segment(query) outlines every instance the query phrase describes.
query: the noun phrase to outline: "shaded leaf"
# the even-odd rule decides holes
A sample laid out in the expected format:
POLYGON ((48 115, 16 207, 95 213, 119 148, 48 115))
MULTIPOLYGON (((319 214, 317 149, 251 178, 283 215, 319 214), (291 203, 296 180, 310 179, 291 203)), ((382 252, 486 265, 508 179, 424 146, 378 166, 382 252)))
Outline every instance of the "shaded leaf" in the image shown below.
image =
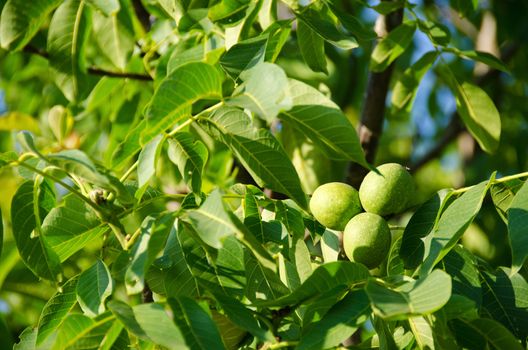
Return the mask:
POLYGON ((304 60, 311 69, 316 72, 322 72, 328 74, 324 45, 324 39, 313 30, 303 21, 299 21, 297 27, 297 39, 300 50, 304 60))
POLYGON ((526 181, 518 191, 512 201, 507 211, 508 219, 508 229, 510 244, 512 252, 512 273, 518 272, 522 267, 528 255, 528 181, 526 181))
POLYGON ((479 274, 477 267, 477 261, 475 257, 461 246, 457 245, 446 255, 442 261, 443 269, 452 277, 452 293, 464 296, 473 301, 479 310, 482 303, 482 293, 479 274))
POLYGON ((297 349, 327 349, 338 345, 353 334, 367 319, 370 312, 370 305, 369 300, 366 294, 363 290, 357 290, 349 293, 326 313, 321 320, 313 323, 303 331, 297 349))
MULTIPOLYGON (((474 331, 478 336, 482 337, 485 341, 496 349, 504 349, 521 350, 523 348, 519 342, 504 326, 492 319, 484 318, 476 318, 478 319, 468 320, 461 319, 460 321, 465 323, 465 325, 474 331)), ((475 334, 469 334, 466 332, 463 337, 471 337, 475 334)), ((467 342, 468 338, 464 341, 467 342)))
POLYGON ((502 219, 507 225, 507 212, 515 195, 524 183, 523 181, 517 179, 512 181, 496 183, 490 188, 490 192, 495 208, 502 219))
POLYGON ((409 21, 401 24, 390 32, 377 44, 372 53, 369 68, 371 71, 378 72, 384 71, 392 62, 402 54, 412 41, 413 35, 416 29, 416 22, 409 21))
POLYGON ((181 331, 185 339, 186 344, 192 349, 200 349, 204 350, 215 349, 225 349, 217 327, 207 312, 196 302, 193 299, 181 296, 181 297, 169 299, 169 304, 174 314, 174 321, 181 331))
POLYGON ((173 163, 177 165, 178 169, 184 180, 189 186, 191 190, 199 195, 201 194, 202 176, 208 157, 208 150, 204 143, 198 140, 196 142, 191 134, 181 132, 168 139, 169 146, 168 151, 169 158, 173 163))
POLYGON ((0 44, 4 49, 15 50, 19 49, 26 45, 38 31, 40 27, 45 21, 50 13, 63 1, 59 0, 35 0, 31 2, 31 6, 27 6, 27 0, 8 0, 3 7, 0 19, 0 44))
POLYGON ((115 14, 119 11, 120 7, 119 0, 86 0, 89 4, 93 6, 97 9, 101 11, 106 16, 114 15, 115 14))

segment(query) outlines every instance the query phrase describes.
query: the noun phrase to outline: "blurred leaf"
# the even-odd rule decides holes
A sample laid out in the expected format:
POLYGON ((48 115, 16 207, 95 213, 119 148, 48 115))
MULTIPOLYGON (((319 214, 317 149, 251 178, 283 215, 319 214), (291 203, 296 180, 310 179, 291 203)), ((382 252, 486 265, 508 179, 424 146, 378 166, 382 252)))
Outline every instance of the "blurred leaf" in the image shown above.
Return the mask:
POLYGON ((415 341, 420 349, 435 349, 435 346, 433 336, 433 331, 430 325, 424 317, 418 316, 408 318, 409 325, 415 337, 415 341))
POLYGON ((389 65, 405 51, 412 41, 413 36, 416 29, 416 23, 412 21, 408 21, 401 24, 390 32, 376 45, 372 53, 369 68, 371 71, 378 72, 384 71, 389 65))
POLYGON ((171 350, 185 350, 190 348, 185 343, 184 338, 181 332, 172 321, 164 309, 162 305, 154 303, 147 303, 134 306, 133 311, 135 317, 138 323, 144 332, 154 343, 165 347, 171 350))
POLYGON ((308 26, 303 20, 298 22, 297 29, 297 39, 300 50, 304 60, 311 69, 316 72, 321 72, 328 74, 324 45, 324 39, 308 26))
POLYGON ((343 49, 352 49, 358 47, 358 45, 354 37, 341 32, 336 28, 329 16, 325 13, 312 7, 307 7, 301 12, 296 13, 297 19, 302 22, 325 40, 337 47, 343 49))
MULTIPOLYGON (((505 349, 520 350, 524 348, 519 342, 504 326, 492 319, 484 318, 476 318, 478 319, 468 320, 460 319, 460 321, 465 323, 465 325, 475 331, 477 335, 485 339, 485 341, 496 349, 505 349)), ((471 337, 474 335, 466 332, 463 337, 471 337)))
POLYGON ((321 320, 313 323, 303 331, 297 349, 301 350, 314 349, 325 349, 335 347, 348 338, 366 321, 370 312, 370 304, 367 296, 363 290, 357 290, 349 293, 326 313, 321 320))
POLYGON ((522 267, 528 255, 528 181, 526 181, 518 191, 512 201, 507 211, 508 219, 508 229, 511 249, 512 251, 512 273, 518 272, 522 267))
POLYGON ((182 66, 177 69, 163 80, 154 94, 151 101, 146 110, 146 122, 141 133, 141 141, 144 143, 151 141, 154 137, 168 128, 182 121, 190 115, 192 104, 202 99, 220 99, 222 95, 221 76, 216 68, 208 64, 200 62, 193 62, 182 66))
POLYGON ((43 309, 38 322, 38 334, 36 340, 37 345, 42 344, 55 330, 61 326, 69 312, 73 309, 77 302, 76 295, 76 286, 79 278, 76 276, 66 282, 61 288, 61 290, 54 294, 52 298, 49 299, 43 309))
POLYGON ((328 5, 334 14, 339 20, 344 27, 358 39, 367 41, 374 40, 377 36, 373 29, 364 24, 362 21, 348 13, 337 8, 330 3, 328 5))
POLYGON ((193 299, 181 296, 177 298, 172 298, 168 300, 174 315, 174 320, 176 324, 182 332, 186 343, 191 349, 200 349, 204 350, 215 349, 225 349, 217 327, 207 312, 196 302, 193 299))
POLYGON ((478 0, 450 0, 449 2, 451 6, 454 9, 458 12, 459 12, 460 16, 465 17, 471 15, 477 9, 478 5, 478 0))
POLYGON ((67 98, 71 101, 77 100, 82 95, 86 93, 85 88, 89 78, 85 75, 84 58, 84 45, 89 33, 90 25, 90 20, 85 3, 79 0, 67 0, 60 5, 53 15, 52 19, 49 26, 47 42, 47 50, 49 54, 49 61, 54 73, 55 82, 67 98))
POLYGON ((420 271, 420 275, 424 276, 431 271, 436 264, 453 248, 479 212, 483 201, 486 194, 493 181, 494 175, 489 181, 484 181, 472 187, 458 198, 443 212, 436 225, 432 235, 429 254, 425 259, 420 271))
POLYGON ((5 166, 9 165, 9 164, 14 162, 18 160, 18 155, 14 152, 3 152, 5 153, 0 153, 0 169, 5 166))
POLYGON ((165 139, 163 135, 158 135, 144 146, 138 157, 138 186, 141 188, 148 184, 149 181, 155 174, 156 165, 162 149, 165 139))
POLYGON ((517 179, 512 181, 496 183, 490 188, 490 192, 495 208, 500 216, 506 224, 508 223, 507 216, 507 211, 510 207, 511 203, 515 196, 518 190, 523 186, 524 182, 517 179))
POLYGON ((373 280, 369 280, 366 287, 366 291, 371 301, 374 313, 385 319, 402 319, 416 315, 426 315, 438 310, 448 302, 451 294, 451 279, 449 275, 443 271, 437 269, 427 276, 411 282, 407 282, 400 286, 396 287, 390 287, 381 285, 373 280))
POLYGON ((119 0, 86 0, 89 4, 93 6, 100 11, 106 16, 109 16, 114 15, 119 11, 120 7, 119 0))
POLYGON ((314 88, 302 82, 291 79, 289 80, 291 94, 293 98, 293 107, 288 111, 281 113, 280 118, 290 123, 295 127, 299 128, 305 134, 332 159, 345 160, 352 160, 365 167, 369 167, 366 161, 354 127, 335 103, 314 88))
POLYGON ((485 64, 489 66, 494 69, 508 73, 509 71, 505 64, 497 57, 489 53, 480 51, 462 51, 455 48, 445 48, 444 51, 452 53, 462 58, 477 61, 485 64))
POLYGON ((208 13, 208 17, 214 22, 226 19, 233 16, 236 16, 245 11, 249 5, 250 1, 248 0, 221 0, 221 1, 210 7, 208 13))
POLYGON ((403 0, 397 0, 393 1, 382 1, 378 3, 379 4, 372 6, 368 6, 373 9, 377 12, 382 15, 386 15, 398 9, 405 7, 407 1, 403 0))
POLYGON ((352 286, 357 283, 365 282, 369 275, 368 271, 363 265, 345 261, 337 261, 320 265, 304 283, 290 294, 275 300, 267 302, 259 303, 259 305, 266 306, 282 306, 299 304, 308 301, 312 298, 338 286, 343 285, 352 286))
POLYGON ((57 350, 83 348, 89 349, 98 348, 112 326, 115 318, 110 313, 105 313, 95 318, 91 318, 81 314, 71 314, 66 318, 61 326, 57 335, 56 340, 52 349, 57 350))
POLYGON ((65 197, 63 204, 52 209, 43 221, 42 228, 42 233, 51 247, 57 254, 61 263, 88 244, 102 235, 108 228, 101 221, 93 209, 75 195, 70 194, 65 197))
MULTIPOLYGON (((442 24, 427 20, 419 20, 418 23, 418 28, 422 31, 427 34, 433 43, 437 45, 446 46, 450 43, 451 37, 450 32, 448 28, 442 24)), ((449 51, 449 48, 445 49, 449 51)))
POLYGON ((35 119, 31 116, 26 114, 14 111, 0 116, 0 131, 10 131, 27 130, 33 133, 40 134, 40 126, 37 119, 35 119))
POLYGON ((31 6, 27 6, 27 0, 8 0, 3 7, 0 19, 0 44, 4 49, 15 50, 20 49, 28 43, 37 32, 41 26, 46 20, 48 16, 62 1, 60 0, 36 0, 32 1, 31 6))
POLYGON ((208 150, 204 143, 198 140, 195 141, 192 134, 180 132, 168 139, 169 146, 168 151, 169 158, 178 168, 183 177, 184 181, 188 184, 192 191, 199 195, 201 194, 202 180, 202 176, 208 157, 208 150))
POLYGON ((267 121, 271 123, 281 111, 290 110, 292 102, 288 85, 288 79, 283 69, 276 65, 265 62, 257 65, 241 73, 240 77, 243 81, 234 92, 232 97, 226 101, 227 105, 240 107, 249 109, 267 121))
POLYGON ((509 329, 514 334, 523 340, 528 335, 528 330, 524 325, 528 323, 528 283, 522 276, 517 273, 512 275, 511 270, 505 268, 501 268, 492 273, 482 272, 483 304, 482 306, 486 313, 509 329))
POLYGON ((326 228, 321 238, 321 248, 324 262, 326 263, 336 261, 338 260, 340 249, 340 234, 338 231, 334 231, 326 228))
POLYGON ((248 115, 239 109, 227 107, 216 110, 209 118, 199 120, 199 125, 205 128, 207 132, 227 145, 250 174, 258 185, 287 195, 298 203, 303 208, 307 207, 306 197, 301 187, 299 178, 293 166, 281 146, 268 130, 262 129, 257 129, 251 122, 248 115))
MULTIPOLYGON (((122 23, 120 14, 114 14, 105 17, 97 12, 93 12, 93 25, 94 35, 101 50, 100 50, 112 63, 116 67, 121 71, 125 70, 126 66, 134 48, 134 38, 133 33, 122 23)), ((104 3, 104 0, 98 0, 104 3)))
POLYGON ((31 181, 27 181, 21 184, 14 196, 11 205, 11 209, 13 233, 16 244, 21 257, 28 268, 39 277, 56 282, 62 272, 59 258, 40 231, 41 222, 52 208, 55 204, 55 196, 52 189, 48 183, 44 181, 39 185, 35 184, 31 181))
POLYGON ((99 315, 105 311, 105 300, 112 294, 114 287, 114 283, 107 266, 103 261, 97 260, 94 265, 80 274, 76 289, 78 302, 85 313, 90 316, 99 315))
POLYGON ((406 69, 396 82, 394 86, 391 98, 391 104, 399 110, 409 107, 410 108, 415 97, 418 86, 423 77, 435 61, 438 55, 437 51, 430 51, 426 53, 410 67, 406 69))

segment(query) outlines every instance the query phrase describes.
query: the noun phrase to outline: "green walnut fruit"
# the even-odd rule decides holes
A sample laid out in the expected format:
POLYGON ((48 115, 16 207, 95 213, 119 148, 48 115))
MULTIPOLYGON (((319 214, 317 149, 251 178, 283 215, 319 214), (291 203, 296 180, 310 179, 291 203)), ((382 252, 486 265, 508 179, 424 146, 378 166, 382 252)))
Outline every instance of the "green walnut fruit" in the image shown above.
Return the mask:
POLYGON ((413 179, 410 173, 402 165, 395 163, 388 163, 377 167, 378 173, 371 171, 365 177, 360 187, 359 196, 363 207, 365 211, 383 216, 403 212, 409 205, 415 191, 415 187, 413 179))
POLYGON ((346 225, 343 235, 343 245, 345 253, 349 260, 363 264, 371 270, 381 264, 386 258, 390 248, 391 242, 391 235, 390 230, 386 222, 381 216, 371 213, 361 213, 352 218, 346 225))
POLYGON ((315 218, 323 225, 331 229, 342 231, 350 219, 362 211, 358 191, 351 186, 344 183, 332 182, 320 186, 314 191, 310 201, 310 209, 315 218))

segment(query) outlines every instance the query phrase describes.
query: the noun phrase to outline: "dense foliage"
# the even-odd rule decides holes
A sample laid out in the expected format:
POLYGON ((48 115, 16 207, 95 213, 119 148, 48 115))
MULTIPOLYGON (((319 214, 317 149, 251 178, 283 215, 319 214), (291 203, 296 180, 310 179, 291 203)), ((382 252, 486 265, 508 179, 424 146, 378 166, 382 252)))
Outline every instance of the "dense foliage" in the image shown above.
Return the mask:
MULTIPOLYGON (((526 349, 528 334, 528 190, 526 69, 528 4, 524 1, 430 0, 417 1, 315 0, 1 0, 0 5, 0 207, 0 347, 22 349, 328 349, 332 348, 435 349, 526 349), (348 260, 342 248, 342 234, 317 222, 309 210, 309 197, 318 186, 331 181, 349 182, 358 189, 364 175, 376 165, 390 161, 408 166, 418 188, 411 194, 398 190, 405 199, 406 212, 394 198, 384 215, 392 234, 389 256, 374 270, 348 260)), ((376 207, 377 196, 369 196, 369 205, 376 207)))

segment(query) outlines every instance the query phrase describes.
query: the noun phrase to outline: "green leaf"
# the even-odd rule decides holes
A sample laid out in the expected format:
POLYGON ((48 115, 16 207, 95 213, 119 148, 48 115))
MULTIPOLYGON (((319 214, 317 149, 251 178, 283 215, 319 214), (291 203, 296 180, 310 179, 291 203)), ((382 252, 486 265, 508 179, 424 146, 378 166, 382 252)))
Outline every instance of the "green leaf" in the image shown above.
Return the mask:
POLYGON ((304 22, 304 23, 325 40, 337 47, 346 50, 358 47, 358 43, 353 36, 340 32, 335 26, 328 14, 325 13, 312 7, 308 7, 301 12, 296 14, 297 19, 304 22))
POLYGON ((77 302, 76 295, 76 288, 78 277, 76 276, 66 282, 61 288, 61 290, 56 293, 48 300, 41 313, 38 323, 38 333, 36 341, 38 345, 42 344, 56 329, 60 327, 68 313, 73 309, 77 302))
POLYGON ((253 256, 246 251, 244 255, 244 260, 246 276, 245 296, 254 303, 258 303, 275 300, 281 297, 289 292, 289 290, 281 280, 279 276, 276 272, 275 265, 271 266, 264 265, 253 256))
POLYGON ((465 17, 470 15, 474 13, 477 9, 478 5, 478 0, 450 0, 449 2, 451 7, 457 11, 460 15, 461 17, 465 17))
POLYGON ((313 30, 303 21, 299 21, 297 27, 297 39, 300 50, 304 60, 311 69, 316 72, 321 72, 328 74, 324 45, 324 39, 313 30))
MULTIPOLYGON (((495 320, 486 318, 476 318, 478 319, 468 320, 461 319, 460 321, 462 322, 476 333, 495 349, 503 349, 520 350, 524 348, 515 337, 503 326, 495 320)), ((464 337, 471 337, 472 334, 465 333, 464 337)))
POLYGON ((37 32, 41 26, 46 20, 48 16, 62 1, 60 0, 35 0, 31 2, 31 6, 28 5, 26 0, 8 0, 3 7, 0 19, 0 43, 3 48, 7 50, 16 50, 20 49, 28 43, 37 32))
POLYGON ((163 346, 171 350, 186 350, 190 348, 185 343, 184 338, 180 330, 175 325, 169 317, 162 305, 154 303, 150 303, 146 304, 141 304, 133 307, 133 312, 137 322, 146 334, 155 344, 163 346))
POLYGON ((288 80, 284 70, 275 64, 264 62, 241 73, 240 77, 243 83, 239 85, 233 93, 232 97, 226 101, 227 105, 247 108, 269 122, 272 122, 280 112, 291 108, 292 101, 288 87, 288 80))
POLYGON ((341 301, 336 304, 325 314, 321 320, 313 323, 303 330, 299 343, 296 349, 303 350, 311 350, 332 348, 338 345, 352 335, 367 319, 370 312, 370 305, 369 300, 366 294, 362 289, 348 293, 341 301))
POLYGON ((95 318, 91 318, 81 314, 70 314, 64 321, 59 330, 52 350, 75 349, 83 348, 86 349, 91 349, 98 348, 113 324, 114 318, 111 314, 105 313, 95 318))
POLYGON ((106 16, 94 11, 93 16, 93 22, 94 36, 102 53, 110 60, 115 67, 122 71, 124 71, 134 48, 134 36, 132 31, 124 25, 121 14, 106 16))
POLYGON ((321 247, 323 259, 325 263, 336 261, 338 260, 340 251, 340 234, 338 231, 334 231, 326 228, 321 238, 321 247))
POLYGON ((138 157, 138 186, 141 188, 148 184, 149 181, 155 174, 156 165, 162 149, 165 139, 162 135, 158 135, 144 146, 138 157))
POLYGON ((428 35, 431 40, 434 44, 442 46, 446 46, 450 43, 451 35, 448 28, 442 24, 427 20, 419 20, 418 25, 419 29, 428 35))
POLYGON ((26 181, 20 185, 12 200, 11 207, 11 219, 14 237, 20 256, 28 268, 39 277, 56 282, 62 271, 59 258, 40 231, 41 220, 45 218, 48 212, 52 209, 55 204, 55 196, 51 187, 47 182, 43 182, 39 185, 35 184, 31 181, 26 181))
POLYGON ((174 315, 174 320, 176 324, 182 332, 186 343, 191 349, 200 349, 204 350, 215 349, 225 349, 217 327, 208 312, 205 311, 202 306, 197 303, 192 298, 183 297, 173 298, 168 300, 174 315))
POLYGON ((223 68, 233 79, 237 79, 241 72, 248 70, 264 61, 268 41, 268 37, 264 36, 260 36, 240 41, 234 45, 226 52, 221 56, 220 63, 223 68))
POLYGON ((304 283, 290 294, 275 300, 267 302, 259 303, 259 305, 266 306, 275 306, 277 307, 289 305, 293 305, 305 302, 314 297, 324 293, 329 290, 342 285, 352 286, 358 283, 365 282, 370 275, 368 271, 363 265, 345 261, 337 261, 320 265, 304 283))
POLYGON ((202 176, 208 157, 208 150, 204 143, 199 140, 195 141, 193 136, 188 133, 180 132, 168 139, 169 146, 168 149, 168 155, 170 160, 177 165, 178 169, 182 175, 185 182, 188 184, 192 191, 199 195, 201 194, 202 180, 202 176))
POLYGON ((413 269, 419 266, 423 261, 426 248, 424 241, 429 234, 433 229, 436 222, 441 212, 441 207, 449 197, 446 196, 446 192, 438 192, 418 208, 406 226, 402 238, 402 242, 399 253, 404 263, 405 269, 413 269))
POLYGON ((490 188, 490 192, 495 208, 500 216, 507 225, 508 222, 507 215, 507 211, 510 207, 511 203, 519 189, 523 186, 524 182, 520 180, 516 179, 512 181, 496 183, 490 188))
POLYGON ((86 2, 94 7, 100 11, 106 16, 108 16, 115 15, 120 9, 120 7, 119 0, 86 0, 86 2))
POLYGON ((508 228, 510 244, 512 252, 512 273, 518 272, 522 267, 528 255, 528 182, 527 180, 514 197, 507 211, 508 219, 508 228))
POLYGON ((420 349, 434 349, 435 345, 433 335, 433 330, 431 326, 424 317, 418 316, 408 318, 409 325, 415 337, 415 340, 418 345, 420 349))
POLYGON ((500 268, 494 273, 482 272, 483 303, 482 306, 486 313, 509 329, 514 334, 521 339, 525 339, 528 335, 528 329, 524 326, 528 321, 528 283, 522 276, 517 273, 512 275, 511 270, 504 268, 500 268))
POLYGON ((8 152, 0 153, 0 169, 3 167, 8 165, 18 160, 18 155, 14 152, 10 151, 8 152))
POLYGON ((273 341, 274 337, 270 331, 265 329, 259 325, 252 313, 246 306, 236 299, 228 295, 220 293, 213 293, 216 300, 229 320, 239 327, 246 330, 262 341, 273 341))
POLYGON ((391 99, 391 103, 396 109, 401 110, 411 106, 416 95, 416 91, 420 82, 425 74, 429 69, 437 58, 438 54, 436 51, 430 51, 426 53, 410 67, 406 69, 396 82, 393 89, 391 99))
POLYGON ((180 67, 162 81, 155 93, 146 111, 146 124, 141 135, 141 141, 145 143, 151 140, 160 133, 179 122, 190 115, 192 104, 202 99, 218 99, 222 98, 222 79, 217 69, 209 64, 198 62, 192 62, 180 67))
POLYGON ((501 121, 499 113, 493 102, 483 89, 466 82, 460 84, 452 72, 447 70, 446 78, 455 94, 457 105, 457 110, 461 117, 464 124, 483 150, 488 153, 492 153, 498 148, 501 132, 501 121))
POLYGON ((208 17, 214 22, 227 19, 227 18, 235 16, 239 16, 240 14, 245 12, 249 5, 250 1, 248 0, 221 0, 221 1, 210 7, 208 13, 208 17))
POLYGON ((248 115, 236 108, 227 107, 218 109, 206 119, 201 119, 197 122, 211 135, 227 145, 259 186, 266 187, 290 197, 303 208, 307 207, 306 197, 303 191, 296 171, 279 143, 268 130, 255 128, 248 115))
POLYGON ((42 228, 42 233, 51 247, 57 254, 61 262, 63 262, 75 253, 94 240, 100 237, 108 228, 102 223, 93 209, 75 195, 71 194, 65 197, 64 203, 60 206, 53 208, 43 221, 42 228))
POLYGON ((461 51, 455 48, 449 48, 444 51, 455 53, 455 54, 462 58, 477 61, 485 64, 495 69, 508 73, 510 71, 507 67, 504 62, 503 62, 497 57, 489 53, 480 51, 461 51))
POLYGON ((363 166, 368 168, 369 166, 365 159, 355 128, 344 114, 335 103, 314 88, 306 84, 296 80, 291 79, 289 80, 291 94, 293 98, 293 107, 288 111, 281 113, 280 118, 292 124, 293 126, 298 128, 312 140, 314 144, 321 148, 328 157, 333 159, 340 160, 354 161, 363 166))
POLYGON ((397 287, 384 286, 374 280, 369 280, 365 289, 371 301, 374 313, 385 319, 404 319, 410 316, 423 315, 432 313, 443 307, 448 301, 451 295, 451 279, 449 275, 443 271, 437 269, 427 276, 411 282, 407 282, 397 287))
POLYGON ((424 276, 433 269, 434 266, 453 248, 477 215, 488 190, 491 185, 494 175, 490 181, 484 181, 472 187, 449 206, 440 217, 432 235, 429 253, 424 262, 420 271, 420 275, 424 276))
POLYGON ((359 19, 344 11, 336 7, 333 4, 329 3, 327 5, 329 6, 332 12, 339 20, 344 27, 357 38, 360 40, 368 41, 373 40, 378 36, 371 27, 366 27, 364 23, 359 19))
POLYGON ((145 340, 150 340, 150 339, 135 318, 134 311, 131 306, 130 306, 124 302, 117 300, 111 300, 106 304, 116 318, 126 327, 126 329, 139 338, 145 340))
POLYGON ((482 303, 482 292, 479 274, 477 267, 477 261, 474 255, 470 253, 461 246, 457 245, 445 256, 442 262, 444 269, 452 278, 452 293, 464 296, 473 301, 479 310, 482 303))
POLYGON ((79 275, 79 280, 76 287, 77 297, 79 304, 85 313, 90 316, 99 315, 105 311, 105 300, 113 293, 114 283, 107 266, 103 261, 97 259, 96 263, 79 275))
POLYGON ((63 93, 70 101, 74 101, 86 93, 86 86, 89 79, 84 72, 84 45, 89 32, 90 18, 84 2, 79 0, 67 0, 61 4, 54 14, 49 26, 47 44, 47 50, 49 54, 49 60, 55 79, 56 83, 63 93))
POLYGON ((406 0, 396 0, 392 1, 382 1, 377 4, 378 5, 371 6, 367 6, 373 9, 377 12, 382 15, 386 15, 398 9, 405 7, 406 3, 407 3, 406 0))
POLYGON ((384 71, 389 65, 405 51, 412 41, 413 35, 416 29, 416 23, 412 21, 407 21, 398 26, 377 44, 372 53, 369 68, 371 71, 378 72, 384 71))

